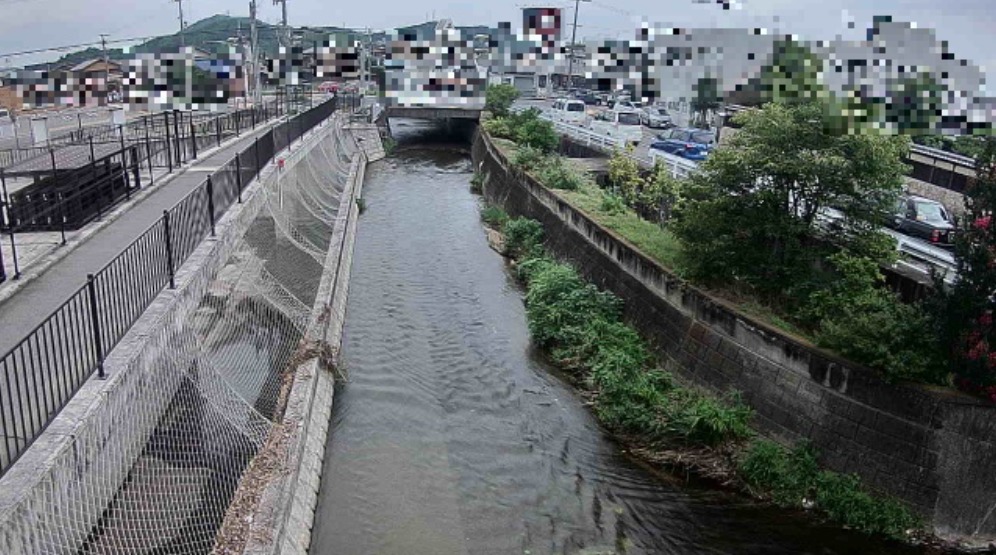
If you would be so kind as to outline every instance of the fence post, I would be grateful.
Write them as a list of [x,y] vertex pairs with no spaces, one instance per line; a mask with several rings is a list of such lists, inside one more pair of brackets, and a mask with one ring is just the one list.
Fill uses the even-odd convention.
[[179,110],[173,110],[173,126],[176,154],[176,165],[179,166],[183,161],[181,153],[181,140],[179,128]]
[[242,180],[241,157],[241,153],[238,153],[235,158],[236,166],[236,172],[237,176],[236,183],[238,196],[237,197],[239,205],[242,203],[242,187],[243,189]]
[[169,283],[170,289],[175,289],[175,276],[173,260],[173,255],[172,240],[170,228],[170,215],[168,210],[163,210],[164,231],[164,235],[166,254],[167,271],[169,278]]
[[149,130],[149,116],[143,117],[145,129],[146,154],[149,172],[149,184],[152,185],[154,181],[153,172],[153,166]]
[[52,166],[53,180],[55,183],[55,199],[57,204],[59,215],[60,224],[61,242],[62,245],[66,245],[65,222],[62,200],[62,195],[60,189],[60,184],[57,171],[57,164],[54,149],[50,147],[50,157]]
[[196,127],[192,117],[190,123],[191,142],[192,150],[192,159],[197,159],[197,154],[196,131]]
[[89,136],[89,145],[90,157],[90,161],[92,164],[95,160],[95,153],[92,132]]
[[208,213],[211,226],[211,236],[215,237],[215,217],[213,187],[212,175],[207,175],[206,188],[208,199]]
[[251,114],[252,128],[255,129],[256,125],[256,112],[257,108],[255,105],[251,110]]
[[254,141],[254,151],[256,162],[256,176],[259,177],[262,167],[261,161],[259,156],[259,152],[258,137],[256,137]]
[[140,168],[140,160],[139,149],[137,145],[131,147],[132,159],[133,160],[132,169],[135,186],[136,190],[141,188],[139,166]]
[[2,188],[3,198],[3,203],[6,209],[7,223],[9,232],[13,263],[14,265],[14,279],[16,280],[20,278],[19,266],[15,241],[13,220],[11,217],[11,209],[10,198],[8,194],[5,179],[4,168],[0,167],[0,188]]
[[95,278],[93,274],[87,274],[87,288],[89,293],[92,330],[95,350],[97,359],[98,378],[102,379],[106,378],[103,365],[104,360],[104,356],[101,336],[101,332],[95,286]]
[[234,114],[235,126],[235,131],[236,137],[240,137],[240,123],[242,111],[236,110]]
[[221,117],[222,116],[218,115],[215,120],[216,134],[216,138],[217,146],[220,147],[222,140],[221,121]]
[[164,111],[164,125],[166,137],[164,146],[167,156],[168,168],[168,172],[172,173],[173,169],[172,154],[172,141],[169,122],[169,113]]

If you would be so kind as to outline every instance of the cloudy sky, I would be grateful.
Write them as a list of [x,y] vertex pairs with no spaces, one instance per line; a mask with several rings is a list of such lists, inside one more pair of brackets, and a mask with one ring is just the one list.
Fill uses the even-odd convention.
[[[875,15],[892,15],[894,19],[917,22],[918,26],[936,29],[939,40],[948,40],[951,51],[984,67],[996,80],[996,0],[734,0],[734,9],[728,11],[715,4],[694,4],[692,0],[593,0],[580,5],[578,36],[594,38],[630,37],[641,20],[679,27],[736,27],[761,26],[799,35],[804,39],[861,38]],[[168,0],[0,0],[0,54],[96,41],[103,32],[117,39],[164,34],[178,29],[176,2]],[[524,0],[431,1],[383,0],[375,3],[321,0],[288,0],[289,21],[295,25],[341,25],[382,29],[419,22],[432,18],[450,17],[456,24],[494,24],[499,21],[520,22],[519,8],[529,6],[564,6],[565,23],[571,23],[574,1],[528,2]],[[248,15],[248,0],[185,0],[183,6],[188,23],[218,13]],[[260,18],[274,23],[279,17],[279,8],[269,0],[259,0]],[[35,55],[18,57],[0,56],[0,67],[44,61],[48,57]],[[989,82],[988,91],[996,91],[996,83]],[[855,22],[854,29],[848,29],[847,20]]]

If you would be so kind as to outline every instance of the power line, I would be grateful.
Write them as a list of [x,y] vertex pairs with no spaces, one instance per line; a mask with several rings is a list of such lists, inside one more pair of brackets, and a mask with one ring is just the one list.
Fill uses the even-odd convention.
[[[9,57],[33,54],[52,51],[63,51],[76,48],[101,45],[103,41],[97,41],[93,42],[81,43],[70,45],[43,48],[7,53],[0,53],[0,57]],[[136,37],[123,39],[111,40],[106,41],[107,44],[130,42],[147,41],[157,37],[155,36],[147,36],[143,37]]]

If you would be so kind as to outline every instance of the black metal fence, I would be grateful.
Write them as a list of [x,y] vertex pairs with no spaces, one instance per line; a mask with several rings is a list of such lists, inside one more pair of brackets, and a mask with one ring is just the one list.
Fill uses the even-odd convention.
[[328,101],[279,124],[260,136],[169,210],[100,271],[88,276],[85,284],[0,360],[0,477],[41,433],[81,386],[96,372],[100,378],[106,377],[102,361],[165,286],[175,287],[175,272],[207,235],[213,234],[216,221],[233,203],[241,202],[244,188],[277,153],[331,115],[340,103],[354,104],[354,98]]

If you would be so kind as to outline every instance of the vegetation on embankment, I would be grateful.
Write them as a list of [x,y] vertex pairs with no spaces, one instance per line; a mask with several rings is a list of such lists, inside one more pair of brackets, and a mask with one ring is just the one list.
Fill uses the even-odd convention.
[[828,518],[854,529],[906,539],[910,530],[919,527],[918,519],[898,501],[873,495],[863,487],[857,477],[819,470],[813,449],[803,446],[790,450],[754,437],[750,427],[752,412],[733,391],[720,398],[682,384],[658,362],[636,330],[622,321],[622,300],[585,282],[573,267],[553,260],[543,249],[543,229],[539,222],[524,218],[511,218],[499,208],[490,206],[482,210],[483,221],[503,234],[506,254],[516,262],[517,275],[525,285],[528,326],[534,342],[545,351],[554,363],[575,378],[575,384],[589,396],[595,413],[603,424],[648,459],[682,467],[723,481],[782,506],[812,508]]
[[[605,228],[612,231],[675,274],[752,318],[875,370],[888,381],[952,384],[952,373],[937,333],[938,319],[930,303],[906,304],[885,287],[881,266],[890,264],[896,256],[893,241],[872,222],[891,209],[902,182],[904,138],[863,135],[841,135],[820,105],[771,105],[739,117],[742,128],[729,145],[715,151],[691,179],[675,179],[663,163],[646,173],[630,158],[618,152],[609,161],[608,186],[604,189],[565,158],[554,153],[553,128],[532,109],[484,121],[483,127],[515,168],[524,171]],[[973,384],[996,382],[996,372],[976,372]],[[828,227],[822,216],[830,208],[841,215]]]

